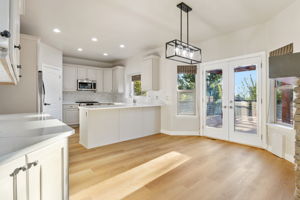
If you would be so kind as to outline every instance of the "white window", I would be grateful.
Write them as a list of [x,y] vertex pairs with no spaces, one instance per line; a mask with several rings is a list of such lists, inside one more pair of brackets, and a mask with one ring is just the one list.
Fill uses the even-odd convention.
[[131,96],[145,96],[146,94],[146,92],[144,91],[142,91],[141,84],[141,75],[139,74],[137,75],[135,75],[131,76]]
[[178,66],[177,71],[177,114],[180,115],[196,115],[196,80],[195,82],[196,76],[196,66]]
[[291,126],[293,125],[293,85],[291,84],[287,81],[277,79],[279,80],[275,80],[275,123]]

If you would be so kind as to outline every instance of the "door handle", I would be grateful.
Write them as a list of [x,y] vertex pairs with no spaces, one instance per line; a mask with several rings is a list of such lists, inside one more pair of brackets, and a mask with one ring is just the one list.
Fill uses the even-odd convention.
[[14,172],[10,174],[11,177],[15,177],[21,170],[24,171],[26,171],[28,169],[24,166],[22,167],[17,168],[13,171]]
[[44,103],[44,106],[48,106],[52,104],[46,103]]
[[14,48],[21,50],[21,45],[20,44],[18,45],[14,45]]

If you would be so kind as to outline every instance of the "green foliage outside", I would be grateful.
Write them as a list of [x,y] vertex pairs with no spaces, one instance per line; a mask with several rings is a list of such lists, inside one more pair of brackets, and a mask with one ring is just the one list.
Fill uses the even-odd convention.
[[134,81],[134,95],[137,96],[146,96],[146,92],[144,91],[142,91],[141,85],[141,81]]
[[241,84],[240,89],[241,92],[240,93],[236,95],[235,100],[241,100],[252,101],[256,101],[257,99],[257,84],[255,80],[253,80],[253,78],[250,73],[250,75],[249,77],[245,77]]
[[208,73],[207,76],[206,80],[207,84],[206,93],[207,91],[207,96],[212,97],[215,102],[221,99],[222,97],[222,83],[221,85],[222,79],[222,74],[212,73]]
[[191,90],[195,89],[195,74],[179,74],[177,75],[178,85],[178,90]]

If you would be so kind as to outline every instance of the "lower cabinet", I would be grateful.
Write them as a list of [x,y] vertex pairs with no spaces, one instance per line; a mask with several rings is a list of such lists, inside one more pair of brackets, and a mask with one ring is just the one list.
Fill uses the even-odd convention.
[[38,150],[32,152],[22,157],[0,166],[0,199],[11,200],[28,200],[39,200],[68,200],[68,160],[67,155],[68,149],[67,137],[65,139]]
[[78,125],[79,123],[79,112],[78,105],[74,105],[76,104],[72,105],[64,105],[63,108],[63,119],[64,123],[65,123],[69,125]]
[[26,163],[25,156],[23,156],[19,158],[4,164],[0,165],[0,199],[7,200],[13,200],[17,199],[20,200],[25,200],[27,199],[26,176]]

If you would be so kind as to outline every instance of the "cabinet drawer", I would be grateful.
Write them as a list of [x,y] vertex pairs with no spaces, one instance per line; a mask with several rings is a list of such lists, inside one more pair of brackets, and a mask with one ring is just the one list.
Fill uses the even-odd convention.
[[63,105],[63,108],[66,109],[78,109],[78,104],[66,104],[68,105]]

